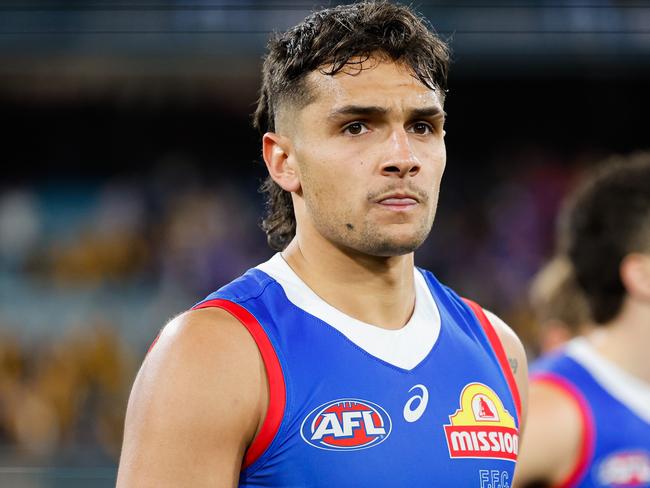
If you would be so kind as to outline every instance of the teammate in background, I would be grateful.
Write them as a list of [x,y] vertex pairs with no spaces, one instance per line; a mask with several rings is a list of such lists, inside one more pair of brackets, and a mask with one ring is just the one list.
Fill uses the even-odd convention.
[[569,342],[562,351],[543,358],[532,367],[529,416],[516,477],[516,486],[617,487],[650,487],[650,362],[647,355],[650,342],[650,153],[645,153],[606,165],[579,189],[568,206],[561,223],[562,248],[571,261],[578,282],[584,292],[594,322],[592,332]]
[[233,487],[338,487],[508,486],[512,480],[522,416],[519,395],[526,397],[526,361],[520,341],[502,321],[440,284],[431,273],[415,268],[413,251],[426,239],[433,222],[446,158],[443,107],[448,66],[448,48],[408,7],[373,1],[318,11],[295,27],[271,40],[263,69],[263,84],[254,122],[262,134],[262,152],[270,177],[264,185],[270,210],[263,224],[275,256],[216,292],[165,327],[140,370],[129,401],[118,479],[119,487]]
[[533,309],[538,327],[538,342],[542,354],[547,353],[559,347],[575,336],[586,332],[590,319],[587,303],[576,282],[570,261],[565,256],[555,256],[533,278],[530,290],[530,302]]

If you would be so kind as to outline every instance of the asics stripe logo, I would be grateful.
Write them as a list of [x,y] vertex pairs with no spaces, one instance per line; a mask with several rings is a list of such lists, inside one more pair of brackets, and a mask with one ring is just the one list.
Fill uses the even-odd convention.
[[[403,413],[404,419],[408,422],[415,422],[422,416],[427,407],[429,395],[428,390],[424,385],[418,384],[409,389],[409,394],[410,393],[417,389],[419,393],[411,397],[404,406]],[[414,403],[416,404],[414,409],[413,407]]]

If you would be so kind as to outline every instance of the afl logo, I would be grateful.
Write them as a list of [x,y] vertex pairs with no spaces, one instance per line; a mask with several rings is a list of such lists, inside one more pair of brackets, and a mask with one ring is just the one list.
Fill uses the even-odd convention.
[[389,415],[381,406],[365,400],[355,399],[340,399],[323,404],[312,411],[303,421],[301,427],[301,435],[304,441],[316,448],[327,450],[342,450],[346,451],[364,449],[376,446],[382,442],[390,435],[392,424]]

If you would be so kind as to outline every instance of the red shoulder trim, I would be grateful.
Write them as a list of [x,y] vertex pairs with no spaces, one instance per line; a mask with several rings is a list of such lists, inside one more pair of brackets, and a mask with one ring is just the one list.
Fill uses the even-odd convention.
[[148,349],[146,354],[148,355],[154,347],[158,341],[160,337],[161,332],[159,332],[153,341],[150,345]]
[[562,482],[558,484],[555,488],[569,488],[577,486],[578,482],[583,478],[591,462],[594,452],[595,426],[591,410],[586,400],[576,387],[570,382],[561,376],[551,373],[540,373],[531,376],[531,382],[544,383],[557,389],[563,393],[576,403],[580,412],[582,428],[582,439],[579,454],[575,464],[572,470]]
[[283,417],[286,404],[286,389],[281,366],[276,353],[264,329],[253,315],[243,307],[230,301],[221,299],[215,299],[206,301],[195,306],[192,310],[214,307],[224,309],[240,321],[250,333],[259,349],[265,366],[269,387],[269,402],[265,418],[258,434],[249,446],[243,459],[242,470],[247,468],[259,458],[269,446],[277,433]]
[[490,342],[500,364],[514,401],[517,415],[520,423],[521,421],[521,400],[518,387],[514,376],[510,368],[504,348],[493,326],[485,314],[482,307],[469,299],[463,298],[463,301],[471,308],[484,330]]

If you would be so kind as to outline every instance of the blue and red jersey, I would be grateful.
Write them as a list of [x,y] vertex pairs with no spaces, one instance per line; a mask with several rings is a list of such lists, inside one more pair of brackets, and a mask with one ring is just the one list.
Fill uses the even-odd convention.
[[[511,484],[519,445],[519,398],[514,380],[496,333],[478,305],[463,300],[438,282],[430,272],[414,269],[418,290],[414,318],[401,330],[389,331],[358,322],[321,302],[303,285],[278,254],[269,263],[255,268],[201,301],[195,308],[218,307],[226,310],[242,322],[258,345],[267,373],[270,397],[268,411],[261,430],[244,457],[239,487],[452,487],[508,488]],[[422,340],[404,339],[419,327]],[[378,334],[374,347],[362,334]],[[427,302],[431,307],[429,315],[422,311]]]
[[531,381],[545,384],[559,390],[575,402],[581,415],[582,433],[580,452],[572,471],[559,486],[566,488],[650,488],[650,386],[631,376],[597,354],[584,338],[572,340],[564,349],[539,360],[531,366]]

